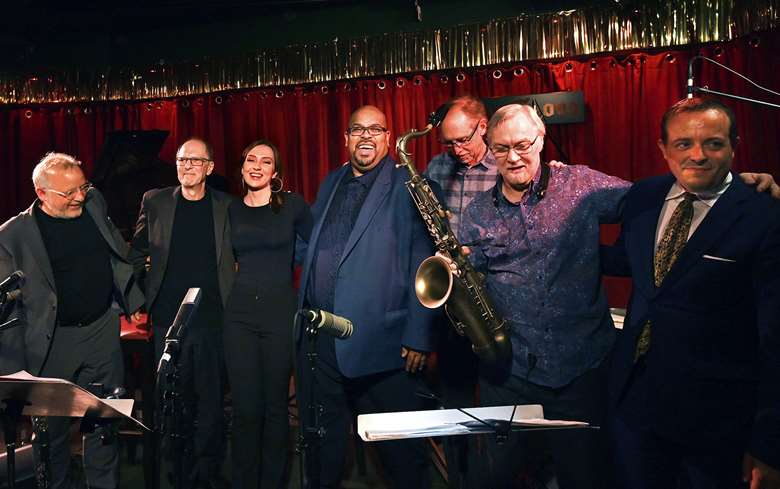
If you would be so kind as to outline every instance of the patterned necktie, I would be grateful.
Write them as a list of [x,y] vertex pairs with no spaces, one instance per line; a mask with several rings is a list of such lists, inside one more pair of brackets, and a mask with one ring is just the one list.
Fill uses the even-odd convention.
[[663,280],[679,256],[684,246],[687,241],[693,215],[693,202],[696,198],[694,194],[688,193],[684,193],[682,201],[678,204],[671,217],[664,231],[655,254],[654,265],[654,280],[656,287],[660,287]]
[[[687,241],[693,215],[693,202],[696,198],[694,194],[685,192],[683,199],[676,207],[663,233],[654,257],[654,284],[659,288],[665,277],[681,253],[684,246]],[[644,325],[637,342],[634,360],[636,362],[641,357],[647,353],[651,342],[651,323],[649,319]]]

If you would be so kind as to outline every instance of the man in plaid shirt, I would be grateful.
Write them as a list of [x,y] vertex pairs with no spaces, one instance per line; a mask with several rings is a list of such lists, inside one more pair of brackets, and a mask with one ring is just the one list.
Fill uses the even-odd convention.
[[495,159],[487,146],[484,138],[487,128],[487,111],[480,99],[469,94],[452,100],[450,108],[440,127],[440,139],[447,151],[435,156],[429,163],[424,175],[427,179],[437,182],[443,189],[446,201],[444,203],[451,213],[450,223],[457,236],[461,213],[478,193],[491,189],[496,184],[497,172]]
[[[430,162],[424,174],[425,178],[440,184],[446,200],[443,204],[450,210],[449,221],[456,237],[461,214],[476,195],[495,186],[498,174],[495,159],[485,141],[487,126],[487,111],[480,99],[469,94],[453,99],[449,110],[440,127],[440,140],[447,151],[435,156]],[[452,327],[448,324],[442,326],[442,339],[438,354],[440,386],[444,408],[467,407],[475,404],[477,362],[468,340],[457,335]],[[448,467],[450,488],[466,487],[466,437],[455,437],[461,439],[461,443],[446,437],[444,446]]]

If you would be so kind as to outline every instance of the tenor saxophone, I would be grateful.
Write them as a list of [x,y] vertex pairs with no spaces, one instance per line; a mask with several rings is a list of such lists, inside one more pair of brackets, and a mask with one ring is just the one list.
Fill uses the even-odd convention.
[[415,275],[415,293],[422,306],[433,309],[444,305],[446,313],[457,333],[468,338],[476,355],[484,362],[494,366],[506,364],[511,356],[511,345],[505,320],[498,316],[484,288],[484,277],[474,269],[451,228],[446,212],[426,180],[419,173],[406,146],[410,140],[423,137],[440,124],[446,112],[446,107],[430,115],[428,125],[420,131],[412,129],[398,138],[396,148],[399,159],[398,166],[405,166],[411,176],[406,186],[435,244],[437,254],[424,260],[420,265]]

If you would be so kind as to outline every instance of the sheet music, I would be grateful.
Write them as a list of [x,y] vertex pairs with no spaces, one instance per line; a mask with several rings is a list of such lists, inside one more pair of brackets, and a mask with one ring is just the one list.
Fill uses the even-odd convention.
[[454,409],[367,414],[358,416],[358,433],[364,441],[375,441],[434,436],[448,436],[492,432],[493,428],[473,419],[469,414],[490,424],[491,421],[508,421],[514,409],[513,426],[531,428],[544,428],[589,427],[588,423],[577,421],[544,419],[542,405],[518,405],[516,409],[512,406],[485,407],[463,409],[467,414]]
[[61,379],[57,378],[53,378],[37,377],[24,370],[22,370],[15,373],[8,375],[0,376],[0,380],[32,381],[42,381],[58,383],[69,383],[68,381]]

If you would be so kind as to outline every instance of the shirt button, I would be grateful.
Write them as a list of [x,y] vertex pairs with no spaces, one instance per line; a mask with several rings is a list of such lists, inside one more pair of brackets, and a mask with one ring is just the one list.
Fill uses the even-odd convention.
[[51,339],[51,334],[49,333],[46,334],[46,339],[49,340]]

